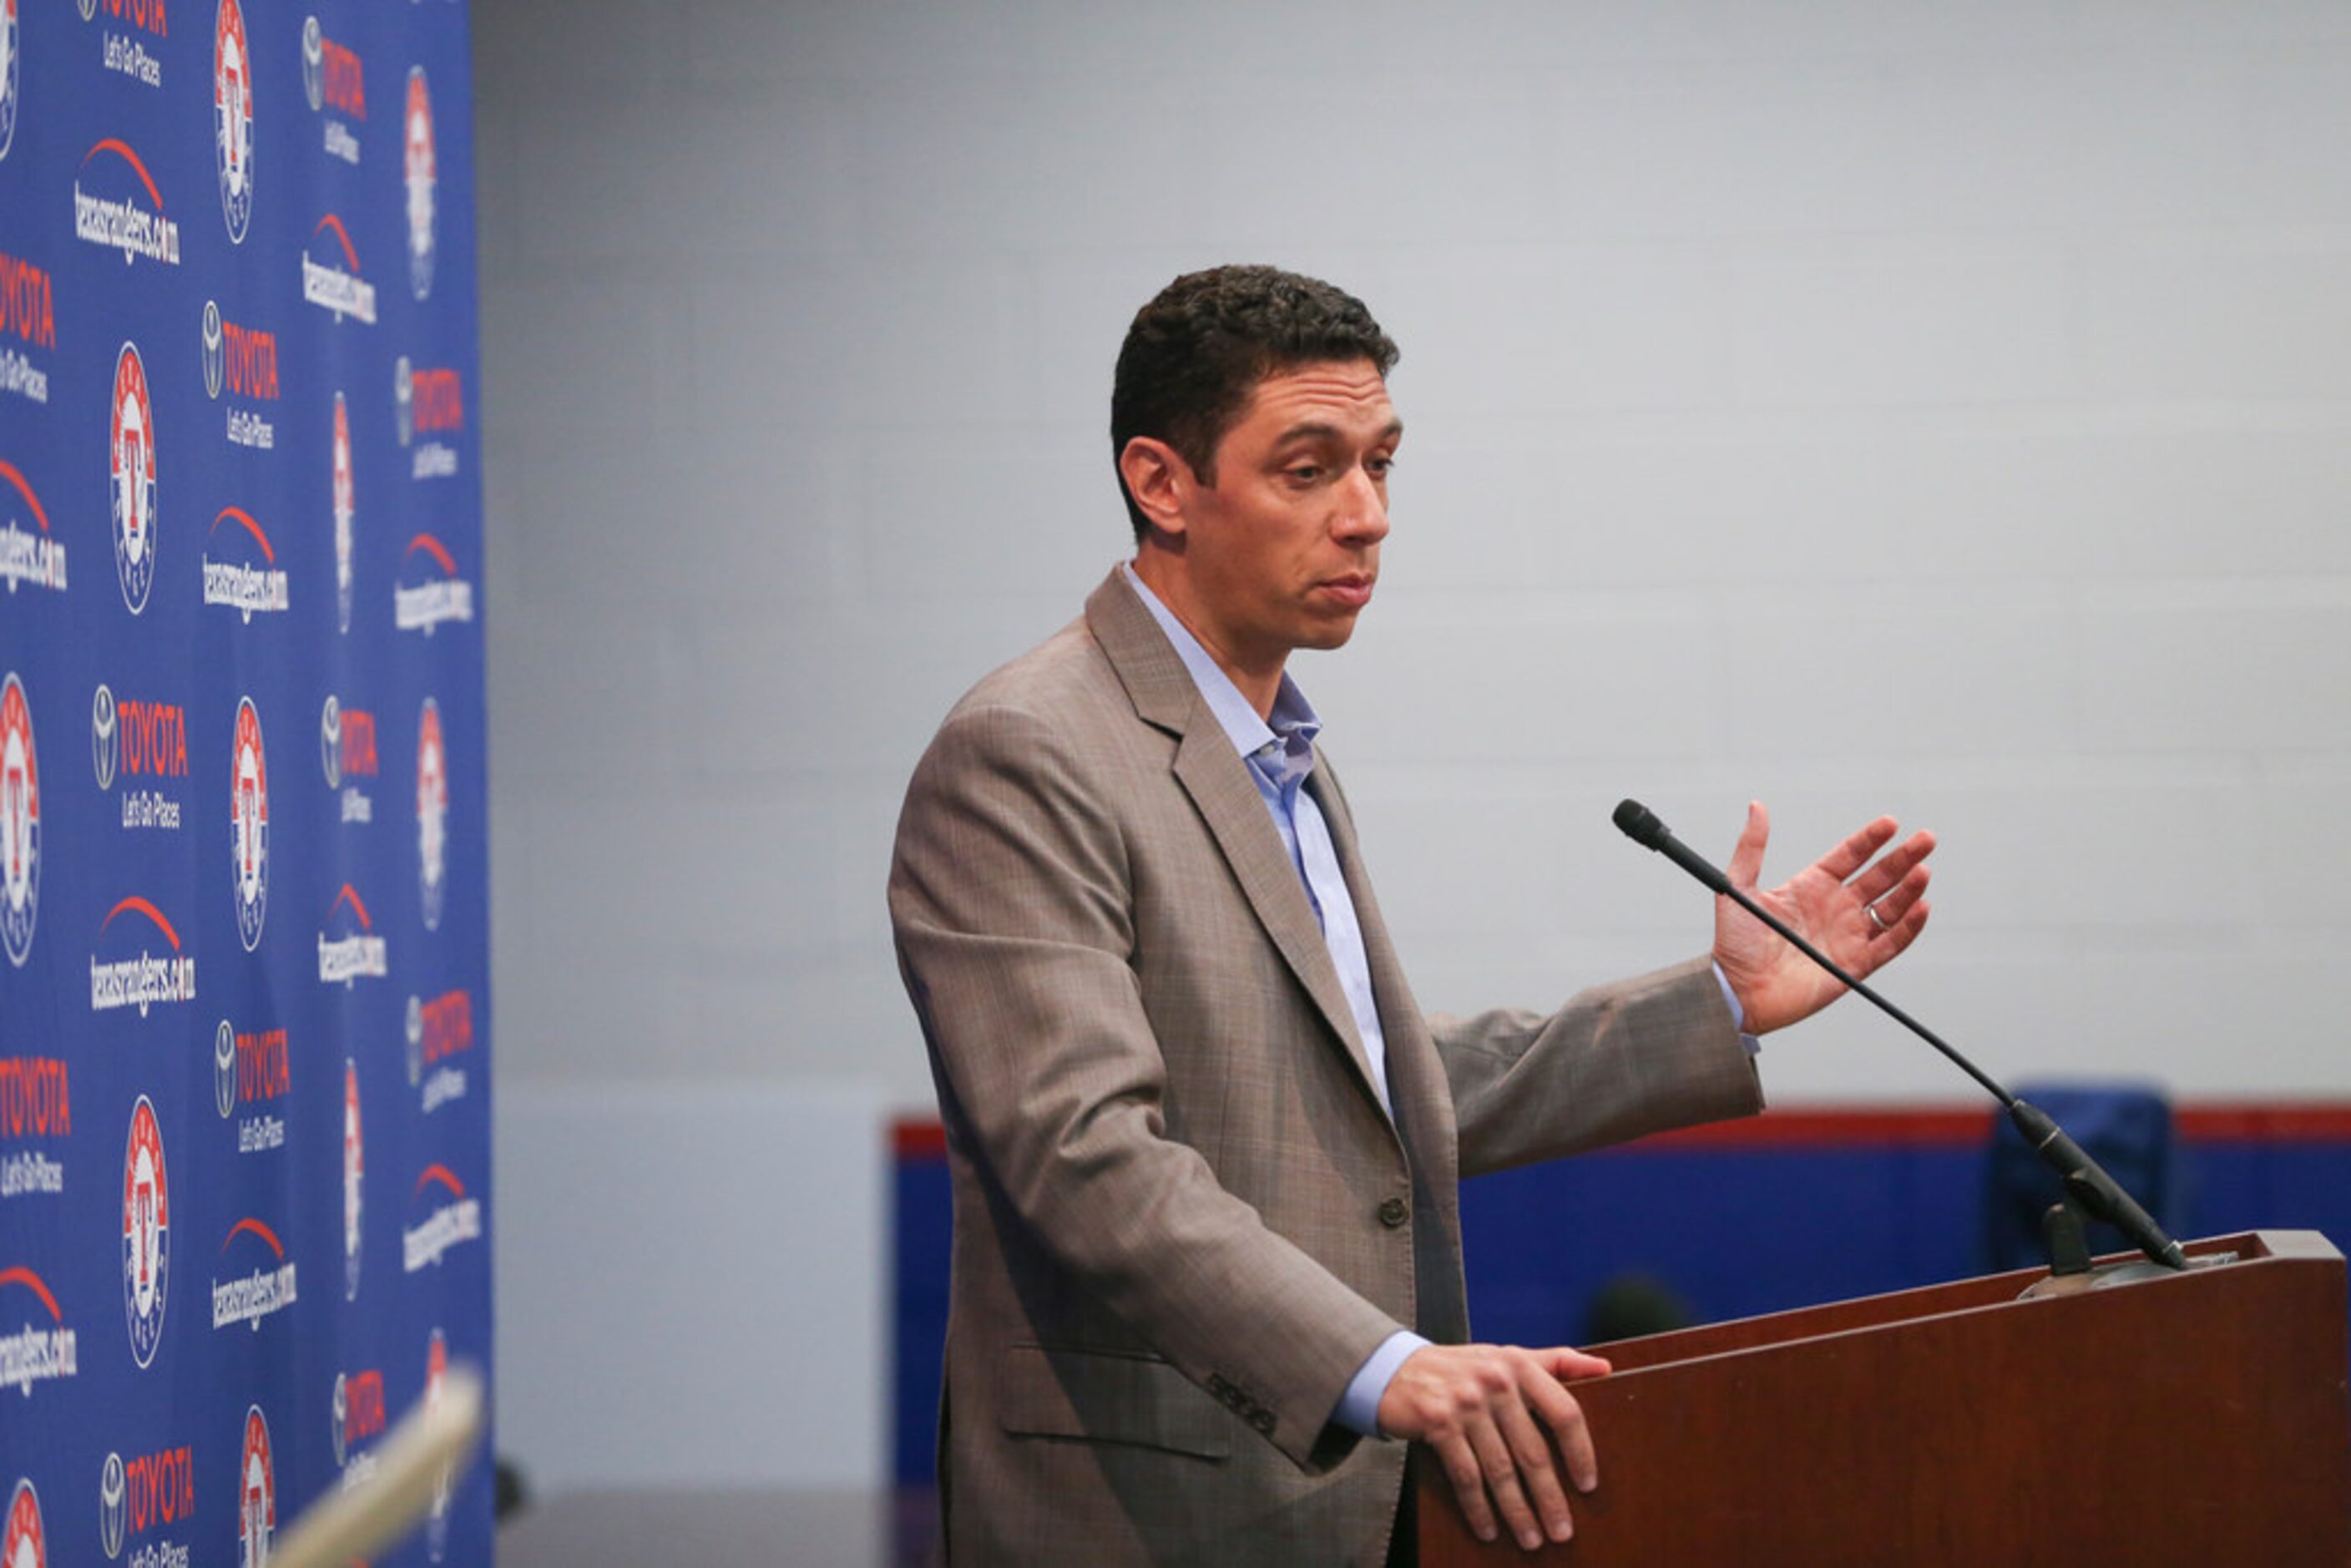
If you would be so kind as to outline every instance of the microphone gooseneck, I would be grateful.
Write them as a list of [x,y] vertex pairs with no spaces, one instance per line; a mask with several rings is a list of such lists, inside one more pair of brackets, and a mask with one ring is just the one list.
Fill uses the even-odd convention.
[[1728,896],[1831,975],[1928,1043],[1992,1095],[2002,1106],[2023,1138],[2059,1176],[2069,1196],[2087,1213],[2112,1225],[2155,1261],[2175,1270],[2188,1267],[2183,1252],[2141,1206],[2044,1113],[2015,1095],[1925,1025],[1843,968],[1681,841],[1654,812],[1632,799],[1621,800],[1612,816],[1616,827],[1633,841],[1668,858],[1719,895]]

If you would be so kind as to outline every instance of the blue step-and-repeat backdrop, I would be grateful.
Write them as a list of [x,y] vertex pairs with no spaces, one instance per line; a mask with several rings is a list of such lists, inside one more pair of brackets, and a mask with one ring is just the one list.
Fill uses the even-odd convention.
[[[303,1506],[365,1475],[389,1427],[458,1360],[487,1365],[491,1348],[482,552],[468,13],[451,0],[0,0],[0,1563],[256,1564]],[[481,1465],[448,1480],[427,1522],[382,1562],[487,1562],[493,1489]]]

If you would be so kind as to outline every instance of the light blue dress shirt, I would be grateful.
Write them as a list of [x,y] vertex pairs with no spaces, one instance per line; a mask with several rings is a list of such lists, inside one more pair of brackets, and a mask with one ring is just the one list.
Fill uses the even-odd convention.
[[[1325,818],[1302,785],[1313,768],[1312,745],[1322,727],[1320,718],[1292,679],[1284,673],[1270,716],[1262,717],[1192,633],[1126,564],[1120,569],[1170,642],[1212,713],[1246,763],[1310,898],[1364,1047],[1379,1103],[1393,1120],[1384,1032],[1378,1017],[1358,917],[1338,862]],[[1398,1330],[1374,1350],[1353,1377],[1331,1419],[1363,1435],[1380,1437],[1376,1409],[1390,1380],[1406,1358],[1431,1342],[1408,1330]],[[1736,1024],[1743,1028],[1742,1009],[1718,968],[1717,974]]]
[[[1313,765],[1312,745],[1322,726],[1295,681],[1284,674],[1270,715],[1262,718],[1199,642],[1130,569],[1123,565],[1123,571],[1175,648],[1208,707],[1246,762],[1313,906],[1365,1051],[1378,1100],[1393,1119],[1384,1036],[1373,992],[1361,928],[1323,815],[1302,786]],[[1364,1436],[1378,1436],[1377,1405],[1397,1366],[1429,1341],[1408,1330],[1399,1330],[1375,1349],[1353,1376],[1332,1418]]]

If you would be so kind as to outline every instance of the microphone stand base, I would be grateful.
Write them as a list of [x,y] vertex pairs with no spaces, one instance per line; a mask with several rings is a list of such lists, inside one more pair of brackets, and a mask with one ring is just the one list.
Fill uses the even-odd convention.
[[[2068,1273],[2052,1271],[2021,1292],[2018,1300],[2064,1296],[2179,1276],[2180,1271],[2143,1259],[2132,1259],[2096,1266],[2085,1271]],[[2222,1266],[2241,1260],[2234,1251],[2194,1257],[2188,1260],[2190,1271]]]

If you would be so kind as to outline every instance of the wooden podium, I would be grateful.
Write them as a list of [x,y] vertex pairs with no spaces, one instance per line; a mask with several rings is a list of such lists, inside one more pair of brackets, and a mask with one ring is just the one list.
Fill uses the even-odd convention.
[[2159,1278],[2019,1301],[2042,1271],[2025,1270],[1593,1347],[1615,1364],[1613,1376],[1575,1385],[1600,1456],[1600,1490],[1572,1500],[1576,1536],[1533,1554],[1471,1536],[1440,1472],[1416,1453],[1423,1568],[1535,1563],[1585,1565],[1829,1564],[2344,1564],[2351,1562],[2351,1386],[2347,1385],[2345,1260],[2316,1232],[2276,1231],[2210,1239],[2187,1247],[2190,1260],[2237,1256]]

